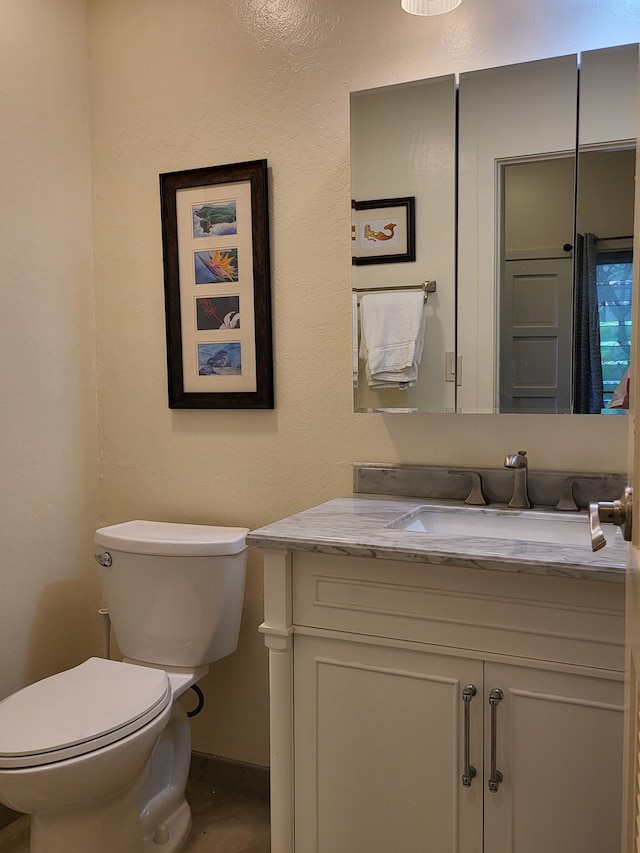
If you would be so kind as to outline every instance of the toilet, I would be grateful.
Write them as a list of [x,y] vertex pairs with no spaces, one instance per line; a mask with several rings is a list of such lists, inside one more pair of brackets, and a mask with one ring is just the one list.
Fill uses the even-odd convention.
[[247,528],[221,527],[136,520],[101,528],[95,534],[102,583],[114,633],[124,660],[93,657],[79,665],[26,687],[0,702],[0,802],[31,817],[31,853],[174,853],[182,848],[191,827],[191,812],[184,797],[192,750],[187,712],[176,699],[206,674],[210,663],[232,653],[237,645],[245,584]]

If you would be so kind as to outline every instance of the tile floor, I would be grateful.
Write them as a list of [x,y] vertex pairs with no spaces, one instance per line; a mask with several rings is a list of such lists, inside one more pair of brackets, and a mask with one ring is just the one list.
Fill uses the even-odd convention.
[[[191,778],[187,790],[187,798],[192,810],[193,822],[189,840],[181,853],[270,853],[270,841],[269,805],[264,796],[239,792],[233,788],[223,789],[212,782]],[[0,832],[0,853],[29,853],[29,820],[27,816],[22,816]]]

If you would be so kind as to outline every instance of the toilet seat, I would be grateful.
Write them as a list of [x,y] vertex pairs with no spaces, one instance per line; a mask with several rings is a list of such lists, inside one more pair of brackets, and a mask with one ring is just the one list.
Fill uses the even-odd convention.
[[22,689],[0,702],[0,768],[24,768],[47,764],[86,754],[118,741],[140,729],[160,714],[172,700],[172,692],[167,674],[164,670],[97,658],[90,658],[81,665],[42,680]]

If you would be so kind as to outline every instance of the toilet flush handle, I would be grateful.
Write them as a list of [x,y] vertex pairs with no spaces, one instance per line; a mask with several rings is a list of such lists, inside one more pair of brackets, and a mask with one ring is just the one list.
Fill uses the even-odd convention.
[[99,554],[94,554],[94,558],[99,565],[103,567],[110,567],[112,564],[112,558],[109,552],[104,552]]

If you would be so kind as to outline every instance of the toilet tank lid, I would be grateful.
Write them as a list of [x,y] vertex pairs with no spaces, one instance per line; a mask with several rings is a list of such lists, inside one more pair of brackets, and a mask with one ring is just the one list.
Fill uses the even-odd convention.
[[246,536],[250,529],[242,527],[229,527],[137,520],[134,520],[97,529],[94,540],[97,545],[126,553],[169,556],[209,556],[238,554],[246,548]]

